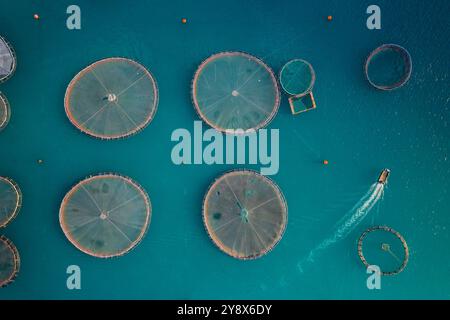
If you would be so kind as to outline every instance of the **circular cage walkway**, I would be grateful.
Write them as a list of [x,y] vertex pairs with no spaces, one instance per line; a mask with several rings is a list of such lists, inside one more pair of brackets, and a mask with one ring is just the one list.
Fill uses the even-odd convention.
[[104,174],[90,177],[80,182],[71,189],[62,202],[60,210],[60,225],[68,240],[77,248],[85,253],[96,257],[105,258],[124,255],[136,246],[144,237],[151,221],[151,205],[149,197],[143,188],[129,178],[115,174]]
[[[395,230],[387,226],[376,226],[370,228],[363,232],[358,241],[358,256],[366,267],[366,268],[373,264],[379,266],[381,275],[394,275],[398,274],[404,270],[409,260],[409,249],[405,240],[401,234]],[[383,263],[387,266],[382,266],[382,260],[387,260],[391,260],[387,263]],[[402,256],[400,256],[399,251],[402,251]],[[393,250],[394,245],[396,246],[395,251]],[[371,258],[366,257],[370,254]]]
[[17,63],[16,56],[14,51],[12,47],[6,39],[0,36],[0,83],[4,82],[10,78],[14,73],[16,69]]
[[195,73],[192,83],[192,96],[194,107],[203,121],[220,132],[233,133],[239,129],[246,131],[259,129],[268,125],[278,111],[280,100],[280,95],[276,78],[272,70],[261,60],[251,55],[241,52],[223,52],[213,55],[202,62]]
[[18,185],[11,179],[4,177],[0,177],[0,227],[4,227],[10,223],[17,215],[21,209],[22,201],[22,193]]
[[378,89],[387,91],[399,88],[405,85],[410,78],[412,71],[412,60],[409,52],[404,48],[396,44],[383,44],[371,52],[366,61],[364,67],[365,76],[369,83],[374,87]]
[[0,236],[0,288],[5,287],[14,281],[17,276],[19,272],[20,266],[20,257],[17,249],[13,243],[8,239],[4,236]]
[[237,259],[254,259],[262,256],[271,251],[282,238],[287,222],[287,204],[281,191],[274,182],[254,171],[246,170],[235,170],[227,173],[217,178],[209,188],[205,196],[203,204],[203,220],[207,231],[211,239],[223,252]]
[[2,131],[8,124],[10,119],[11,113],[10,106],[8,101],[6,97],[0,91],[0,131]]
[[156,81],[150,72],[137,62],[124,58],[108,58],[96,62],[84,69],[70,82],[65,95],[65,108],[67,116],[73,125],[83,132],[94,137],[102,139],[115,139],[128,137],[144,129],[152,120],[156,112],[158,103],[158,91]]

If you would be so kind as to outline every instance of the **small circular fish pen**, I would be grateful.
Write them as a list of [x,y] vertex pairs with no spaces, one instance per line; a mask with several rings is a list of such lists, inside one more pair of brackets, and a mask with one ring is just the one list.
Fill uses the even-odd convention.
[[0,92],[0,131],[2,131],[8,124],[10,119],[11,113],[10,106],[8,101],[6,97]]
[[314,85],[316,77],[315,71],[310,63],[302,59],[294,59],[285,64],[282,68],[279,75],[280,83],[284,91],[288,94],[294,96],[299,96],[304,95],[310,92]]
[[273,72],[262,60],[243,52],[223,52],[214,55],[202,62],[195,73],[192,83],[192,97],[194,106],[201,119],[217,130],[223,132],[240,129],[245,131],[252,130],[257,130],[268,125],[278,111],[280,100],[280,95],[276,78]]
[[227,254],[238,259],[253,259],[263,256],[273,249],[281,239],[285,230],[287,222],[287,205],[284,197],[278,186],[270,179],[254,171],[246,170],[237,170],[226,173],[215,180],[209,188],[205,196],[203,204],[203,221],[209,236],[218,248]]
[[20,268],[20,257],[17,249],[13,243],[8,239],[4,236],[0,236],[0,288],[5,287],[11,283],[15,280],[19,272]]
[[409,249],[405,240],[401,234],[392,228],[385,226],[376,226],[368,229],[361,235],[358,241],[358,253],[359,257],[365,266],[375,265],[379,267],[381,275],[394,275],[398,274],[404,270],[409,260]]
[[22,193],[18,185],[11,179],[4,177],[0,177],[0,227],[4,227],[7,225],[16,217],[20,210],[22,203]]
[[78,73],[68,86],[65,96],[65,108],[67,116],[73,125],[83,132],[94,137],[102,139],[115,139],[128,137],[144,129],[152,120],[156,112],[158,103],[158,91],[156,81],[150,72],[137,62],[124,58],[108,58],[94,63]]
[[0,36],[0,83],[4,82],[10,78],[14,74],[17,65],[17,61],[15,53],[12,47],[6,39]]
[[136,246],[144,237],[150,224],[152,211],[150,199],[144,189],[130,178],[114,174],[102,174],[85,179],[73,187],[65,197],[61,205],[59,218],[61,227],[68,240],[77,248],[83,252],[96,257],[105,258],[124,255]]
[[305,60],[301,59],[293,59],[285,64],[280,71],[279,76],[280,85],[285,92],[289,97],[288,99],[292,114],[296,115],[297,114],[315,109],[316,105],[312,90],[314,86],[316,78],[315,72],[311,64]]
[[408,51],[401,46],[394,44],[383,44],[371,52],[365,63],[364,70],[366,78],[372,86],[378,89],[387,91],[399,88],[406,84],[410,78],[412,71],[412,60]]

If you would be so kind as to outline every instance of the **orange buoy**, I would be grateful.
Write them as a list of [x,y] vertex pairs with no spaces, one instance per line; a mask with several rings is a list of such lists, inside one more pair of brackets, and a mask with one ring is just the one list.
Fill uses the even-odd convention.
[[35,20],[39,20],[40,18],[41,17],[37,14],[33,14],[35,15],[33,16]]
[[327,18],[328,21],[332,21],[333,18],[330,14]]
[[188,23],[187,22],[187,19],[186,18],[182,18],[181,22],[184,24]]
[[323,160],[323,164],[326,165],[330,164],[329,163],[329,161],[327,160]]

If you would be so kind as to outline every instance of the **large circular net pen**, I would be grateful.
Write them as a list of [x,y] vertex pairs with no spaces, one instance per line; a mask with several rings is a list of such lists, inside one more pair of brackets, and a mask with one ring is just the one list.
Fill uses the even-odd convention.
[[287,223],[287,205],[282,193],[276,184],[269,179],[253,171],[240,170],[227,173],[216,179],[210,187],[204,199],[203,208],[203,220],[207,231],[211,239],[222,251],[235,258],[242,259],[252,259],[260,257],[272,250],[282,237]]
[[16,60],[16,56],[14,51],[12,47],[4,38],[0,36],[0,83],[5,81],[10,78],[13,74],[16,68],[17,63]]
[[145,128],[151,121],[156,113],[158,101],[158,91],[156,82],[152,74],[141,65],[134,61],[123,58],[108,58],[94,63],[78,73],[68,86],[65,96],[65,109],[70,122],[83,132],[97,138],[106,139],[124,138],[134,134]]
[[10,240],[3,236],[0,236],[0,288],[8,285],[14,281],[18,274],[20,267],[20,257],[17,249],[13,243]]
[[10,108],[8,101],[4,95],[0,92],[0,131],[4,129],[6,127],[9,122],[11,113]]
[[132,249],[143,239],[151,220],[151,205],[149,197],[143,188],[129,178],[113,174],[104,174],[87,178],[71,189],[62,202],[60,210],[60,224],[65,235],[74,246],[85,253],[96,257],[105,258],[123,255]]
[[12,180],[8,178],[4,177],[0,177],[0,227],[4,227],[16,217],[20,210],[22,203],[22,194],[20,189],[18,185]]
[[258,58],[242,52],[222,52],[214,55],[205,60],[198,68],[194,76],[192,84],[192,97],[195,108],[200,117],[209,125],[219,131],[224,132],[234,131],[240,129],[246,131],[252,129],[256,130],[267,125],[277,113],[280,102],[280,95],[276,78],[272,70]]
[[371,52],[366,61],[364,67],[365,75],[370,84],[376,88],[382,90],[392,90],[403,86],[410,78],[412,70],[412,60],[408,51],[404,48],[395,44],[384,44]]
[[407,264],[409,259],[409,249],[405,240],[401,234],[390,227],[384,226],[376,226],[368,229],[361,235],[358,241],[358,255],[365,266],[375,265],[379,267],[381,275],[395,275],[403,271]]

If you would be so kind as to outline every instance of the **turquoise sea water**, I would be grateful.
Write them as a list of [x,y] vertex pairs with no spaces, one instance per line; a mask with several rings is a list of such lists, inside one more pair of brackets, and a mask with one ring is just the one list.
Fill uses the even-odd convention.
[[[0,1],[0,33],[12,43],[18,56],[18,68],[14,77],[0,87],[10,101],[13,114],[9,126],[0,133],[0,175],[11,177],[19,183],[24,195],[22,212],[9,226],[1,231],[17,245],[23,262],[16,283],[0,290],[0,299],[155,298],[212,298],[365,299],[450,298],[450,212],[449,41],[449,1],[376,1],[382,12],[382,30],[371,31],[366,28],[366,8],[372,1],[205,1],[76,1],[82,11],[82,31],[69,31],[65,26],[67,6],[74,1]],[[283,191],[289,207],[289,219],[286,233],[277,247],[265,257],[254,261],[237,261],[220,252],[212,243],[204,230],[201,214],[203,196],[211,181],[224,171],[244,166],[214,165],[175,166],[171,161],[171,132],[178,127],[192,129],[197,116],[191,103],[190,90],[191,79],[199,63],[214,52],[238,49],[260,57],[277,72],[291,58],[304,58],[314,66],[317,77],[314,92],[318,109],[293,117],[284,95],[279,113],[269,127],[280,129],[280,171],[273,178]],[[76,130],[66,118],[63,102],[66,86],[76,73],[92,62],[109,56],[122,56],[137,60],[151,70],[159,84],[160,102],[155,119],[142,133],[125,140],[107,142],[94,139]],[[150,195],[153,207],[152,223],[144,240],[135,250],[120,258],[101,260],[85,255],[68,242],[59,226],[58,213],[62,198],[73,185],[88,175],[100,172],[117,172],[131,177],[140,183]],[[401,232],[409,244],[411,257],[405,271],[396,277],[382,278],[382,290],[367,290],[365,270],[357,255],[356,243],[361,232],[371,225],[386,224]],[[380,92],[370,87],[364,77],[362,64],[370,51],[383,43],[397,43],[408,49],[413,59],[413,74],[406,86],[394,92]],[[333,234],[335,224],[366,192],[384,166],[392,171],[384,197],[348,237],[328,248],[301,274],[296,265],[320,242]],[[66,267],[72,264],[80,265],[82,272],[82,290],[69,291],[66,287]],[[33,13],[40,13],[41,21],[32,20]],[[324,158],[329,160],[329,166],[321,165]],[[181,18],[188,18],[188,24],[181,24]]]

